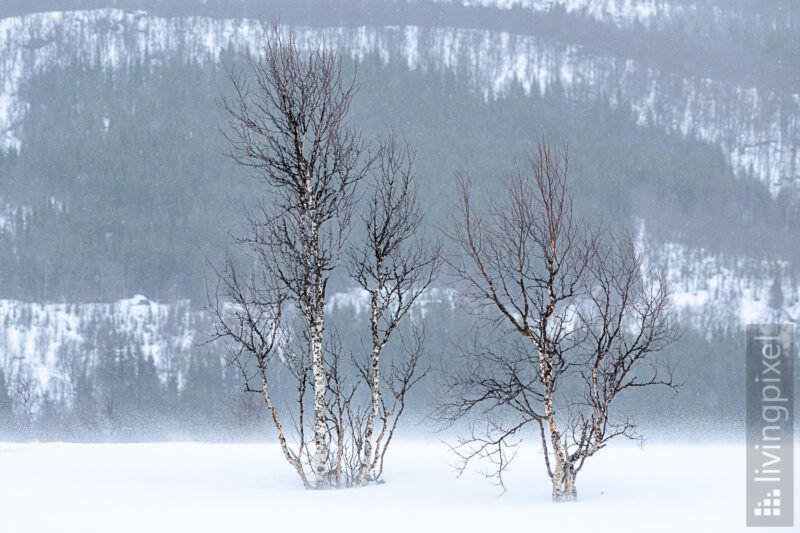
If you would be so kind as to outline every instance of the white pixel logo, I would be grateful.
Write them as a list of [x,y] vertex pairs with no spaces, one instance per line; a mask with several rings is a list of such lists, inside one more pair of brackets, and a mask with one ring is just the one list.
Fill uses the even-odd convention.
[[781,502],[780,497],[780,490],[775,488],[772,492],[767,492],[763,500],[757,503],[753,511],[754,516],[780,516],[781,512],[780,507]]

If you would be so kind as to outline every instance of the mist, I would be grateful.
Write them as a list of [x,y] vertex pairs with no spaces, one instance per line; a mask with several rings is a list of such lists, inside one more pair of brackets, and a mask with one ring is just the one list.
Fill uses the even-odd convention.
[[[4,0],[0,6],[0,502],[3,531],[76,530],[212,530],[254,527],[363,531],[390,518],[389,530],[517,530],[535,523],[568,531],[732,531],[755,525],[793,525],[794,473],[791,451],[797,439],[796,325],[800,317],[800,5],[793,1],[719,0]],[[782,447],[777,466],[752,453],[776,434]],[[775,338],[780,367],[758,342]]]

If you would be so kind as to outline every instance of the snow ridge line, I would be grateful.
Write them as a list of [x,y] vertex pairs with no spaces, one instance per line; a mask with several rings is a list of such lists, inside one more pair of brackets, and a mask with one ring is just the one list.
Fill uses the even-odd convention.
[[[376,53],[385,63],[394,54],[403,57],[411,68],[425,68],[429,65],[451,70],[464,69],[487,99],[501,96],[514,86],[521,86],[526,93],[537,90],[541,94],[558,86],[574,102],[606,100],[617,106],[629,106],[640,125],[652,124],[674,133],[719,145],[735,172],[751,174],[768,185],[775,196],[784,187],[800,187],[800,94],[783,94],[706,78],[685,78],[646,67],[632,60],[588,53],[583,47],[542,40],[531,36],[481,30],[406,26],[362,27],[354,28],[330,27],[325,28],[293,27],[302,47],[321,40],[342,45],[355,59]],[[53,67],[66,66],[75,57],[117,69],[148,57],[164,60],[176,54],[186,61],[214,62],[228,46],[239,52],[253,49],[263,33],[258,21],[243,19],[218,20],[205,17],[163,18],[114,9],[43,13],[0,19],[0,149],[20,149],[22,141],[18,129],[28,105],[19,98],[20,83]]]

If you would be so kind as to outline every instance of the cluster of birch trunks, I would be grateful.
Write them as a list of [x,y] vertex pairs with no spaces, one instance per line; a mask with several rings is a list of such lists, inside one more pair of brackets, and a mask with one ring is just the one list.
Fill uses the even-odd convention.
[[[427,372],[423,320],[413,312],[415,302],[435,283],[452,283],[462,305],[475,315],[475,338],[453,342],[459,363],[447,371],[447,394],[430,411],[442,425],[459,425],[461,437],[453,447],[464,468],[474,458],[489,459],[498,484],[526,427],[539,435],[555,501],[576,499],[575,477],[586,461],[616,435],[635,436],[633,423],[610,413],[611,401],[625,390],[659,385],[676,388],[672,370],[657,354],[676,337],[664,274],[650,269],[632,237],[589,223],[574,213],[568,179],[568,152],[539,139],[527,162],[506,180],[506,189],[476,203],[469,174],[455,174],[454,211],[449,225],[432,237],[426,233],[413,175],[414,149],[390,132],[382,139],[365,139],[350,119],[349,107],[359,87],[357,75],[345,76],[337,49],[324,42],[302,49],[291,35],[272,23],[257,56],[246,56],[243,69],[230,68],[232,95],[221,103],[228,120],[223,132],[232,161],[250,169],[264,185],[265,199],[246,208],[246,230],[233,238],[247,260],[229,258],[208,277],[208,306],[217,319],[212,338],[226,343],[232,364],[241,370],[246,390],[261,394],[275,426],[283,454],[308,489],[372,484],[381,480],[386,454],[411,390]],[[361,354],[344,354],[336,335],[325,323],[327,281],[338,268],[362,289],[368,302],[368,342]],[[277,366],[291,382],[297,400],[284,407],[272,402]]]

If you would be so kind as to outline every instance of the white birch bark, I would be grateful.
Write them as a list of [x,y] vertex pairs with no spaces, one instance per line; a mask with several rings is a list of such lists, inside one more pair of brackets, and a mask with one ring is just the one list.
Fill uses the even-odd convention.
[[311,349],[312,353],[312,369],[314,380],[314,441],[315,445],[314,456],[314,469],[317,488],[326,488],[328,484],[328,430],[326,421],[327,407],[326,401],[327,383],[322,350],[323,318],[318,315],[312,325]]
[[317,489],[327,488],[329,483],[328,460],[328,448],[329,438],[327,422],[327,374],[325,370],[323,348],[324,318],[324,285],[320,255],[319,230],[312,178],[309,172],[306,172],[305,186],[307,215],[310,227],[304,245],[306,252],[306,260],[305,295],[306,299],[305,306],[306,318],[309,330],[309,338],[311,355],[314,393],[314,456],[313,465]]
[[[374,467],[372,439],[374,432],[374,425],[378,414],[380,395],[380,356],[383,346],[379,338],[378,320],[379,320],[378,298],[383,289],[383,283],[380,279],[376,292],[371,295],[371,315],[370,319],[372,336],[371,377],[370,385],[371,391],[371,409],[368,416],[364,436],[364,449],[359,473],[360,483],[365,484],[372,480],[371,471]],[[381,272],[382,265],[379,260],[377,272]]]

